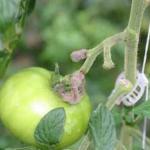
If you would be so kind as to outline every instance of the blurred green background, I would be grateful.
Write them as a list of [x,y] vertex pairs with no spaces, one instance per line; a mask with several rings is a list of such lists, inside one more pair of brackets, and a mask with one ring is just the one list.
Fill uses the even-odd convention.
[[[32,14],[28,19],[25,26],[24,32],[17,46],[13,55],[13,58],[8,68],[5,78],[6,78],[20,69],[25,67],[32,66],[39,66],[44,67],[51,70],[54,70],[54,65],[57,61],[60,67],[60,71],[63,75],[68,74],[76,70],[80,67],[83,62],[79,63],[75,63],[71,62],[70,57],[70,53],[75,50],[82,48],[91,48],[95,46],[100,42],[107,37],[123,30],[127,26],[130,10],[131,0],[112,0],[108,1],[102,0],[43,0],[39,1],[37,0],[36,6]],[[103,61],[103,57],[99,56],[92,68],[86,77],[87,81],[86,87],[91,99],[94,108],[100,101],[105,102],[108,96],[113,88],[115,80],[117,76],[123,69],[123,64],[124,52],[123,45],[120,44],[114,47],[112,51],[113,59],[115,63],[115,68],[107,71],[102,68]],[[12,148],[21,147],[25,146],[16,139],[0,124],[0,150],[10,147]],[[145,15],[142,26],[140,41],[139,46],[139,64],[139,68],[141,67],[141,63],[143,59],[144,49],[148,25],[150,19],[148,15],[150,11],[148,10]],[[150,58],[149,60],[146,71],[149,77],[150,75]]]

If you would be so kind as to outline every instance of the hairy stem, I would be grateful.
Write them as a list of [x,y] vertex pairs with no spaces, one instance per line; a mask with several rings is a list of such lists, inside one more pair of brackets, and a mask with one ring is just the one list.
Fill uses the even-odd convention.
[[[137,138],[141,139],[142,142],[142,135],[141,131],[132,127],[123,125],[124,129],[123,127],[121,133],[120,139],[121,138],[122,141],[124,137],[125,138],[129,138],[128,137],[130,134],[130,138],[133,137],[137,139],[139,139]],[[119,141],[116,149],[119,150],[123,150],[124,145],[125,146],[125,150],[128,150],[125,144],[128,144],[126,143],[121,143]],[[150,139],[148,138],[146,138],[146,142],[149,146],[150,144]],[[126,139],[123,140],[128,141]],[[128,135],[126,135],[127,133]]]
[[[147,5],[147,0],[132,0],[132,4],[130,16],[129,22],[126,30],[126,34],[125,43],[126,41],[125,48],[125,75],[128,80],[134,85],[136,81],[137,67],[137,59],[138,47],[140,31],[143,17],[145,9],[146,9]],[[131,146],[133,141],[132,140],[132,136],[131,136],[129,131],[126,128],[126,126],[123,126],[121,130],[121,136],[122,134],[121,142],[125,145],[127,146],[127,150],[132,150],[132,148]],[[124,131],[125,129],[125,133]],[[123,135],[122,133],[123,131]]]
[[121,144],[118,145],[117,148],[117,150],[122,150],[122,148],[121,143],[123,145],[124,145],[127,150],[132,150],[132,141],[131,143],[132,139],[132,136],[129,131],[128,127],[124,122],[121,130],[120,138]]
[[99,54],[103,51],[104,47],[109,45],[109,47],[111,47],[118,43],[122,41],[124,41],[124,36],[125,38],[124,34],[125,36],[124,32],[122,32],[117,34],[116,34],[106,39],[99,44],[94,48],[90,50],[89,50],[87,58],[83,65],[81,66],[80,71],[84,73],[84,74],[88,73],[88,72],[92,66],[95,60]]
[[[129,126],[128,125],[128,130],[131,134],[133,137],[137,138],[137,137],[141,139],[142,141],[142,134],[140,130],[133,128]],[[146,138],[146,142],[149,146],[150,144],[150,139],[148,138]]]
[[132,82],[134,84],[136,82],[137,64],[137,55],[138,47],[139,37],[141,26],[142,21],[144,12],[147,6],[147,4],[145,0],[132,0],[132,4],[130,16],[129,22],[126,31],[126,39],[125,56],[125,72],[126,78]]

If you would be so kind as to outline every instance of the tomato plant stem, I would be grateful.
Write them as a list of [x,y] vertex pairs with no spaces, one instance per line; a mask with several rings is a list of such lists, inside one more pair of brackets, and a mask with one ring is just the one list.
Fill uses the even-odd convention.
[[125,42],[126,40],[125,49],[125,70],[126,78],[132,82],[134,84],[136,82],[137,64],[137,56],[138,46],[140,30],[143,17],[144,12],[147,6],[147,5],[146,1],[142,0],[132,0],[132,4],[130,16],[129,22],[126,31],[126,35]]
[[122,150],[122,146],[126,146],[124,147],[128,150],[132,150],[132,136],[129,131],[128,127],[124,122],[121,130],[120,139],[121,144],[120,144],[117,146],[117,150]]
[[[133,128],[129,126],[128,125],[128,130],[131,134],[133,137],[142,139],[142,134],[140,130]],[[149,146],[150,144],[150,140],[147,136],[146,141],[146,142]]]
[[[132,4],[131,9],[129,21],[128,25],[126,29],[125,48],[125,61],[124,66],[126,78],[133,84],[135,84],[136,80],[137,68],[137,59],[138,47],[140,31],[143,17],[145,10],[148,5],[146,4],[148,4],[146,0],[132,0]],[[132,150],[132,138],[131,134],[126,127],[126,125],[123,125],[121,129],[121,143],[126,146],[126,147],[128,150]]]

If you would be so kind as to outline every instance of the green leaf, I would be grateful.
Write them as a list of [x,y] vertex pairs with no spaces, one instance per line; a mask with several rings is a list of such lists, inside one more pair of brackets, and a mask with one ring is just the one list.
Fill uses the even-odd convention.
[[27,14],[30,14],[33,10],[35,6],[36,0],[26,0],[27,5],[26,3],[27,6],[26,8],[28,8],[26,10]]
[[35,138],[38,143],[46,145],[54,145],[58,143],[59,143],[60,140],[64,131],[64,125],[66,116],[65,114],[65,110],[62,108],[57,108],[55,109],[54,109],[47,113],[41,120],[36,128],[34,135]]
[[92,113],[91,118],[89,123],[92,139],[92,140],[94,144],[94,149],[92,150],[113,150],[115,149],[116,141],[116,133],[114,121],[113,117],[111,113],[105,106],[99,105],[97,109]]
[[20,32],[18,33],[19,35],[22,30],[22,28],[24,24],[26,16],[30,14],[34,8],[36,0],[9,0],[11,1],[7,0],[1,0],[0,3],[0,31],[3,32],[9,28],[11,27],[12,29],[12,27],[14,28],[14,32]]
[[1,52],[0,50],[0,78],[2,78],[6,70],[11,58],[11,54],[3,52],[4,51]]
[[32,11],[34,9],[36,0],[0,0],[0,23],[4,23],[9,22],[11,23],[12,21],[14,22],[18,16],[23,15],[30,14]]
[[15,19],[17,24],[18,22],[18,26],[20,26],[20,28],[23,27],[23,26],[25,22],[26,17],[32,12],[35,6],[35,4],[36,0],[21,0],[20,3],[18,12],[16,18]]
[[[31,13],[34,7],[35,3],[36,0],[0,0],[0,78],[4,75],[6,69],[11,57],[11,55],[16,44],[17,43],[22,32],[22,29],[24,25],[25,21],[27,15]],[[2,56],[3,55],[1,52],[4,51],[4,53],[9,53],[9,54]]]
[[19,20],[22,16],[24,18],[32,12],[35,6],[36,0],[21,0],[20,2],[20,6],[18,16]]
[[144,102],[141,104],[137,106],[133,109],[133,113],[137,115],[140,115],[150,118],[150,100],[146,102]]
[[1,13],[0,18],[0,25],[4,25],[9,22],[11,23],[14,19],[16,16],[18,11],[19,5],[20,0],[0,0],[0,15]]
[[17,41],[18,41],[20,36],[22,32],[22,29],[24,25],[26,17],[29,13],[33,10],[35,3],[36,0],[0,0],[0,37],[0,50],[4,50],[4,49],[10,52],[12,52],[12,50],[16,45]]

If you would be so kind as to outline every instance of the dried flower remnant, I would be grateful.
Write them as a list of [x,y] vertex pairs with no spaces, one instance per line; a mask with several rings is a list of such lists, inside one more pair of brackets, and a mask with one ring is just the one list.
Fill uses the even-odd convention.
[[87,50],[86,49],[82,49],[80,50],[79,50],[72,52],[71,56],[71,60],[74,62],[79,62],[79,61],[87,58]]
[[65,101],[71,104],[76,104],[80,102],[81,98],[82,97],[84,93],[85,77],[83,73],[81,72],[76,72],[69,76],[70,77],[65,78],[61,81],[55,85],[54,89],[62,98],[63,96],[64,101]]

